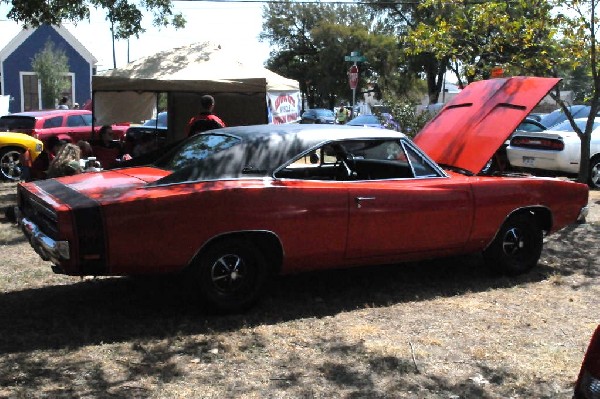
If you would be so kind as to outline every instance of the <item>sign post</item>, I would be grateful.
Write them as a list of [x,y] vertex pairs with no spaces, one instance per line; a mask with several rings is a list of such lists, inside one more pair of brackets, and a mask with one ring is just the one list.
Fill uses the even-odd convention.
[[343,60],[355,63],[350,67],[348,73],[349,85],[353,92],[352,101],[351,117],[353,117],[354,113],[356,98],[356,90],[358,82],[359,76],[358,62],[365,62],[366,58],[357,51],[353,51],[350,56],[345,56]]

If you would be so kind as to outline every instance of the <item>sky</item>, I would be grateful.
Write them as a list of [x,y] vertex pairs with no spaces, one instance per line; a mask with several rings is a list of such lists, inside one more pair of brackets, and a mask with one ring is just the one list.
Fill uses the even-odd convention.
[[[197,42],[210,41],[220,45],[225,50],[235,52],[239,60],[245,64],[263,66],[269,55],[270,49],[268,43],[259,42],[258,37],[262,29],[262,3],[252,2],[173,1],[173,14],[181,12],[187,21],[185,29],[177,30],[171,27],[156,28],[152,26],[151,14],[145,14],[143,25],[146,30],[139,38],[132,37],[129,41],[129,62],[157,52]],[[112,41],[109,24],[105,19],[105,10],[91,10],[90,20],[81,21],[76,25],[68,23],[63,24],[98,60],[98,72],[113,68]],[[19,25],[7,19],[6,15],[11,7],[3,2],[0,6],[0,50],[23,28]],[[124,66],[127,62],[127,40],[115,41],[116,67]]]

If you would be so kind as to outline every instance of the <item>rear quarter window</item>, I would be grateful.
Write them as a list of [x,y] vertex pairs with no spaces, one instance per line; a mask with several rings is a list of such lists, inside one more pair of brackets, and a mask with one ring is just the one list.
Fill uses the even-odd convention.
[[63,118],[62,116],[56,116],[58,117],[53,117],[45,120],[43,124],[43,128],[46,129],[61,127]]

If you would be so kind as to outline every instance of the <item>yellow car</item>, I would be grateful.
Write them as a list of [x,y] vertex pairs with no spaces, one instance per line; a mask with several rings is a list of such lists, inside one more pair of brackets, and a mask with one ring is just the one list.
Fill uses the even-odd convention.
[[43,142],[26,134],[10,132],[0,132],[0,179],[17,181],[20,180],[23,170],[21,163],[22,159],[21,154],[28,150],[32,161],[40,154],[43,149]]

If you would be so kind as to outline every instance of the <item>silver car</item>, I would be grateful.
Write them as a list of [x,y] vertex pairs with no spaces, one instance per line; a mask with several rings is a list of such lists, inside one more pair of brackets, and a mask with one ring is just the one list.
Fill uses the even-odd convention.
[[[518,132],[514,134],[507,149],[508,160],[513,167],[517,167],[534,170],[541,170],[559,172],[569,175],[577,175],[580,168],[580,161],[581,141],[568,120],[541,132]],[[594,122],[590,145],[590,154],[591,160],[589,185],[594,188],[600,188],[600,118],[597,118]],[[578,127],[583,131],[587,122],[587,118],[579,118],[574,120]]]

